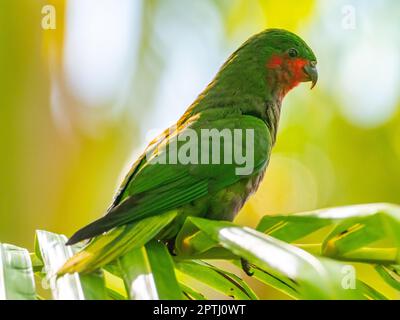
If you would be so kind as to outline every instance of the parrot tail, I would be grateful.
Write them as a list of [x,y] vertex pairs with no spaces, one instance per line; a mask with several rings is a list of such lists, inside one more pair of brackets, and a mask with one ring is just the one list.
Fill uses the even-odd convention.
[[141,247],[154,238],[173,221],[177,214],[176,210],[144,219],[134,223],[115,228],[106,233],[95,238],[85,247],[68,260],[57,272],[57,276],[61,276],[65,274],[77,272],[84,274],[90,273],[110,263],[131,250],[136,249]]

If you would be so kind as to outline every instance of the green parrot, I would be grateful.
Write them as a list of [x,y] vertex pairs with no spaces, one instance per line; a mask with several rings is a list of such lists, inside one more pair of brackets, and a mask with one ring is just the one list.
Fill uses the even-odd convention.
[[[172,244],[188,215],[210,219],[232,221],[252,193],[256,191],[265,173],[276,138],[282,101],[286,94],[299,83],[311,81],[314,88],[318,78],[316,57],[307,44],[298,36],[288,31],[279,29],[267,29],[249,39],[228,58],[214,79],[180,118],[176,125],[168,129],[159,137],[151,142],[143,154],[134,164],[124,181],[106,215],[75,233],[66,244],[71,245],[87,239],[92,239],[84,248],[64,264],[57,275],[76,272],[89,273],[110,263],[130,250],[140,247],[153,238]],[[252,132],[252,136],[233,134],[237,139],[229,144],[243,151],[247,142],[251,141],[251,170],[243,170],[243,161],[214,161],[214,152],[220,152],[220,159],[229,153],[225,147],[228,142],[224,139],[217,148],[204,147],[210,140],[210,136],[203,137],[204,130],[229,133]],[[184,147],[205,161],[164,161],[170,159],[177,160],[174,150]],[[189,142],[183,138],[194,134],[201,138]]]

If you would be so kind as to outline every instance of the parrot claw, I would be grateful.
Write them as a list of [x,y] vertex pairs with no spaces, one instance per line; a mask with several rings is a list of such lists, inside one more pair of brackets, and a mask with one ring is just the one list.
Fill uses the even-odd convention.
[[241,258],[240,261],[241,261],[241,265],[243,270],[246,274],[246,275],[250,276],[250,277],[254,275],[254,273],[255,272],[251,271],[251,266],[249,262],[245,259]]

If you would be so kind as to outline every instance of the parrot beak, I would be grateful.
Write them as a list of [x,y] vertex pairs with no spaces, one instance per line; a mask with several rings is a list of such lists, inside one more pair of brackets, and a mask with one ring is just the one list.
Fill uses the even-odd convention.
[[309,77],[309,81],[313,82],[312,83],[311,89],[313,89],[315,86],[318,80],[318,72],[316,68],[317,61],[311,61],[310,63],[305,66],[304,67],[304,71]]

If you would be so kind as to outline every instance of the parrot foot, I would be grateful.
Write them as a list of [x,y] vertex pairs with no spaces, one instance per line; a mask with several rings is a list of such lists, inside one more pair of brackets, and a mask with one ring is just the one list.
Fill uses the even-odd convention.
[[253,276],[255,274],[253,273],[255,272],[251,271],[251,267],[250,263],[246,259],[242,258],[240,259],[242,268],[245,273],[249,276]]

